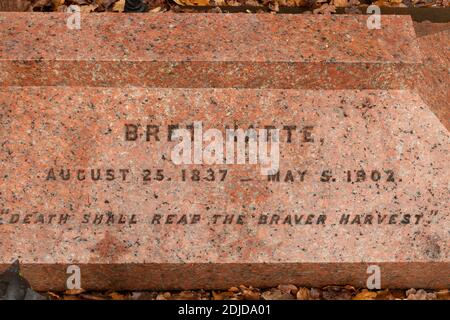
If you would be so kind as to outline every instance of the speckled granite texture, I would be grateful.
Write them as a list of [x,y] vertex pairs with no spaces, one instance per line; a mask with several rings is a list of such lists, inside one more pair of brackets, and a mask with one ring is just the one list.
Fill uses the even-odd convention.
[[194,88],[211,87],[264,88],[343,89],[405,89],[409,79],[421,61],[420,53],[416,41],[411,19],[405,16],[383,16],[383,29],[370,31],[366,26],[366,17],[356,15],[342,16],[246,14],[148,14],[144,15],[116,14],[93,14],[81,15],[81,30],[71,30],[66,27],[67,14],[59,13],[38,14],[34,13],[0,13],[0,85],[114,86],[185,87]]
[[[437,32],[417,39],[408,16],[384,16],[382,30],[367,30],[365,16],[335,16],[224,14],[82,15],[81,31],[66,28],[66,14],[0,13],[0,270],[17,258],[24,262],[23,272],[37,290],[64,289],[67,265],[80,265],[84,289],[153,289],[225,288],[240,284],[264,287],[286,282],[308,285],[348,284],[365,287],[369,263],[381,266],[383,287],[449,288],[449,179],[448,32]],[[168,140],[170,124],[188,125],[200,120],[206,128],[275,126],[281,130],[281,165],[279,181],[269,181],[255,165],[173,165],[169,154],[176,143]],[[126,125],[138,125],[137,141],[126,141]]]
[[[415,92],[401,90],[302,90],[117,88],[43,87],[1,87],[0,92],[0,249],[0,270],[19,257],[24,264],[24,274],[38,290],[63,288],[66,280],[65,265],[74,264],[82,266],[83,288],[135,289],[150,288],[223,288],[240,283],[262,287],[287,282],[315,285],[344,284],[365,285],[367,264],[374,263],[382,266],[382,287],[448,287],[450,275],[449,249],[449,132]],[[205,128],[243,127],[272,125],[281,129],[281,165],[279,181],[268,181],[256,165],[174,165],[170,160],[170,151],[177,142],[168,141],[168,124],[190,125],[194,121],[202,121]],[[140,134],[136,141],[126,141],[125,126],[130,124],[139,125]],[[144,130],[154,126],[160,129],[157,134],[147,136]],[[292,129],[289,141],[287,126]]]
[[449,29],[423,36],[418,38],[419,45],[423,56],[423,62],[422,71],[416,84],[417,91],[430,108],[439,118],[449,131],[450,129],[450,27]]

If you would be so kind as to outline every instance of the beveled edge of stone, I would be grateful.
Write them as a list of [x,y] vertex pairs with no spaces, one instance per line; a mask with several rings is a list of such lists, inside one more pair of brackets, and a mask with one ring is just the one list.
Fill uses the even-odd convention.
[[[371,263],[224,263],[172,263],[158,264],[154,263],[134,264],[130,263],[94,264],[79,264],[83,279],[83,290],[182,290],[201,289],[208,290],[227,289],[233,286],[243,285],[262,288],[267,287],[275,287],[283,283],[291,283],[302,286],[321,287],[329,285],[352,285],[356,287],[367,287],[367,268],[371,265],[378,265],[381,270],[381,287],[392,289],[421,288],[432,289],[444,289],[450,287],[450,262],[398,262],[388,263],[375,261]],[[68,264],[55,264],[21,264],[21,274],[30,282],[33,289],[39,291],[66,291],[67,271]],[[9,264],[0,264],[0,273],[8,268]]]
[[449,73],[450,67],[450,57],[446,56],[446,52],[450,52],[450,23],[446,24],[447,29],[439,30],[435,30],[418,38],[418,43],[424,57],[422,66],[418,75],[415,86],[422,100],[446,128],[448,132],[450,129],[450,77]]
[[367,29],[367,16],[357,15],[324,16],[316,15],[279,15],[236,13],[230,14],[200,13],[174,13],[135,15],[112,13],[90,14],[81,14],[81,30],[68,29],[66,23],[70,13],[22,13],[0,12],[0,61],[116,61],[181,62],[185,61],[232,62],[278,62],[301,63],[321,62],[332,63],[420,63],[422,58],[410,16],[383,16],[381,29]]

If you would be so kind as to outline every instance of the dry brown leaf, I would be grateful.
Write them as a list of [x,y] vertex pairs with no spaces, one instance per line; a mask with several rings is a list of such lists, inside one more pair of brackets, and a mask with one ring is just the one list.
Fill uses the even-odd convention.
[[32,1],[33,4],[32,5],[33,8],[41,8],[51,5],[51,1],[49,0],[38,0],[36,1]]
[[279,289],[284,293],[286,293],[296,295],[298,291],[298,289],[295,285],[289,284],[285,285],[279,285],[278,288]]
[[270,2],[269,5],[269,9],[273,11],[274,12],[279,12],[279,3],[277,2]]
[[393,297],[394,301],[396,299],[402,299],[406,298],[405,292],[404,290],[396,289],[391,289],[390,292]]
[[130,299],[133,300],[155,300],[158,294],[157,292],[151,291],[139,291],[137,292],[132,292],[130,296]]
[[323,14],[328,15],[336,12],[336,9],[334,5],[330,5],[326,3],[324,3],[321,7],[313,10],[313,13],[316,14]]
[[174,0],[178,5],[183,6],[208,6],[209,4],[209,0]]
[[25,11],[29,11],[31,8],[31,0],[1,0],[0,3],[0,11],[19,11],[17,12]]
[[156,300],[168,300],[165,295],[161,293],[157,295]]
[[61,296],[60,296],[55,293],[49,291],[48,293],[47,291],[47,295],[51,297],[53,299],[58,300],[62,299]]
[[224,292],[214,292],[213,290],[213,300],[237,300],[239,299],[238,296],[240,294],[232,292],[228,291]]
[[113,292],[108,295],[114,300],[126,300],[126,296],[118,293],[117,292]]
[[355,287],[354,287],[350,285],[346,285],[344,288],[347,290],[355,292],[356,291]]
[[224,300],[224,299],[223,295],[219,292],[212,291],[212,296],[213,300]]
[[172,295],[172,300],[200,300],[201,296],[201,294],[197,292],[193,291],[182,291],[178,293]]
[[81,298],[79,296],[65,295],[63,296],[63,300],[81,300]]
[[354,300],[372,300],[376,298],[378,293],[369,291],[367,289],[363,289],[362,291],[357,294],[351,299]]
[[320,289],[316,288],[311,288],[310,291],[310,297],[315,300],[320,299],[322,294],[322,291]]
[[287,0],[286,3],[286,5],[291,7],[300,6],[300,7],[305,6],[308,4],[307,0]]
[[242,296],[244,299],[245,300],[260,300],[261,298],[261,294],[257,291],[255,291],[250,289],[246,289],[242,291]]
[[98,5],[96,4],[91,4],[89,5],[85,5],[80,7],[81,13],[87,13],[94,12],[98,7]]
[[322,297],[326,300],[351,300],[352,294],[352,290],[349,290],[344,287],[345,288],[338,286],[328,286],[322,289]]
[[447,289],[443,289],[445,290],[441,290],[437,292],[436,291],[436,295],[439,300],[450,300],[450,291]]
[[161,11],[161,7],[156,7],[152,9],[148,12],[155,13],[160,12]]
[[435,300],[437,299],[437,295],[434,293],[429,293],[422,289],[420,289],[416,291],[416,289],[411,289],[406,292],[406,299],[409,300]]
[[385,289],[387,290],[378,291],[377,293],[376,300],[395,300],[394,296],[392,294],[389,289]]
[[65,1],[66,0],[52,0],[52,8],[54,11],[58,11],[58,8],[63,5],[64,5]]
[[310,290],[308,288],[300,287],[298,290],[296,297],[297,297],[297,300],[310,300],[311,298]]
[[113,6],[113,9],[111,9],[115,12],[124,12],[125,2],[125,0],[121,0],[117,1]]
[[228,289],[228,291],[236,293],[240,291],[240,289],[236,287],[232,287]]
[[64,292],[65,295],[77,295],[82,293],[86,291],[83,289],[69,289]]
[[265,300],[293,300],[294,298],[291,294],[283,293],[281,290],[277,289],[271,289],[271,290],[263,292],[262,294],[262,298]]
[[349,4],[350,3],[346,0],[333,0],[333,3],[335,7],[347,7]]

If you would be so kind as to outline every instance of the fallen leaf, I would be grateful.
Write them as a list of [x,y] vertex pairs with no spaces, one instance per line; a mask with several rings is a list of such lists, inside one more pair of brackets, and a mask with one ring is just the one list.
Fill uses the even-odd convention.
[[178,5],[183,6],[208,6],[209,4],[209,0],[174,0]]
[[52,0],[52,8],[54,11],[58,11],[58,8],[63,5],[64,5],[65,1],[66,0]]
[[390,292],[394,299],[403,299],[407,296],[405,296],[405,292],[404,290],[394,289],[392,290],[390,290]]
[[278,288],[279,289],[284,293],[293,294],[291,295],[296,295],[298,291],[298,289],[295,285],[289,284],[285,285],[279,285]]
[[308,2],[307,0],[287,0],[286,3],[287,6],[296,7],[296,6],[301,7],[306,6]]
[[151,291],[144,291],[140,292],[132,292],[130,298],[132,300],[155,300],[158,294],[157,292]]
[[[78,296],[72,295],[64,295],[62,299],[65,300],[80,300],[82,299]],[[90,300],[92,299],[88,299],[86,300]]]
[[436,295],[439,300],[450,300],[450,291],[447,289],[443,289],[445,290],[441,290],[437,292],[436,291]]
[[376,298],[378,293],[369,291],[367,289],[363,289],[362,291],[357,294],[351,299],[354,300],[372,300]]
[[116,292],[114,292],[108,295],[114,300],[126,300],[126,296],[118,293]]
[[278,2],[270,2],[269,5],[269,9],[273,11],[274,12],[279,12],[279,6]]
[[152,9],[148,12],[156,13],[161,11],[161,7],[157,7]]
[[338,286],[328,286],[322,289],[322,297],[326,300],[350,300],[352,296],[352,294],[351,290]]
[[51,5],[51,0],[39,0],[31,2],[33,3],[32,6],[33,10],[36,9],[42,9],[43,7],[47,7]]
[[98,7],[98,5],[96,4],[92,4],[88,5],[85,5],[80,7],[81,14],[82,13],[87,13],[94,12]]
[[160,293],[160,294],[157,295],[156,300],[168,300],[165,295]]
[[31,0],[3,0],[1,1],[0,2],[0,11],[15,11],[19,12],[26,11],[30,11],[31,7]]
[[294,300],[294,298],[291,294],[283,293],[281,290],[277,289],[271,289],[271,290],[263,292],[262,294],[262,298],[265,300]]
[[297,297],[297,300],[310,300],[311,298],[310,290],[307,288],[300,287],[298,290],[296,297]]
[[324,3],[321,7],[313,10],[313,13],[316,14],[323,14],[328,15],[336,12],[336,9],[334,5],[330,5],[326,3]]
[[[99,5],[97,10],[103,11],[108,10],[112,10],[113,5],[114,5],[117,0],[95,0],[93,4]],[[85,0],[80,0],[83,1]],[[91,0],[90,2],[92,2]]]
[[395,298],[392,294],[389,289],[385,289],[387,290],[378,291],[377,293],[376,300],[395,300]]
[[62,299],[61,296],[60,296],[55,293],[49,291],[48,293],[47,291],[47,294],[50,298],[54,300],[58,300]]
[[231,292],[229,291],[221,292],[217,292],[213,291],[213,300],[239,300],[239,297],[240,293]]
[[111,9],[115,12],[123,12],[125,7],[125,0],[121,0],[117,1],[113,6],[113,9]]
[[171,299],[174,300],[200,300],[201,296],[202,295],[197,292],[191,291],[181,291],[181,292],[173,294]]
[[356,291],[355,287],[354,287],[350,285],[346,285],[344,288],[347,290],[354,292],[356,292]]
[[333,5],[336,7],[347,7],[349,4],[350,3],[346,0],[333,0]]
[[415,289],[411,289],[406,292],[406,300],[435,300],[437,299],[437,295],[434,293],[429,293],[422,289],[417,290],[417,292]]
[[246,289],[242,291],[242,296],[244,300],[259,300],[261,299],[261,295],[260,292],[253,290],[250,289]]
[[224,300],[224,299],[223,295],[219,292],[212,291],[212,296],[213,300]]
[[77,295],[82,293],[86,291],[83,289],[69,289],[64,292],[65,295]]
[[310,291],[310,297],[315,300],[317,300],[321,298],[322,291],[320,289],[316,288],[311,288]]

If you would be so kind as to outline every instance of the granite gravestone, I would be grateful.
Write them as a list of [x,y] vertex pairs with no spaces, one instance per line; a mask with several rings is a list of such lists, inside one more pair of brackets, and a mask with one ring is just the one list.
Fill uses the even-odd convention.
[[[318,286],[336,284],[366,285],[368,265],[380,266],[383,287],[446,287],[449,279],[448,232],[449,132],[409,85],[410,77],[423,63],[409,17],[387,17],[381,30],[367,30],[364,17],[323,17],[255,15],[210,15],[100,16],[82,16],[87,32],[65,31],[64,15],[0,14],[1,47],[0,130],[0,241],[2,269],[19,257],[23,264],[23,272],[36,289],[65,289],[67,265],[81,267],[83,289],[224,288],[238,284],[266,286],[288,283]],[[263,163],[250,163],[250,146],[254,141],[270,150],[276,145],[280,148],[271,161],[277,164],[275,172],[263,172]],[[175,158],[181,140],[193,163],[178,163]],[[227,131],[241,129],[257,135],[228,137]],[[189,134],[187,139],[178,139],[179,128]],[[213,141],[219,141],[213,153],[208,147]],[[275,134],[276,140],[269,135],[259,140],[263,132]],[[238,163],[238,153],[243,152],[244,163]]]

